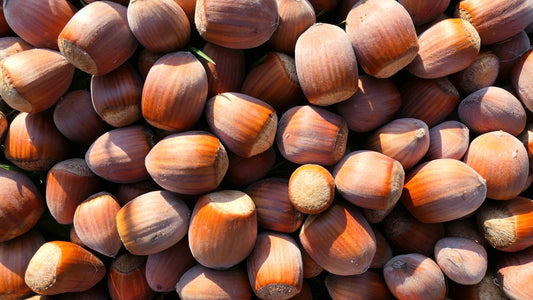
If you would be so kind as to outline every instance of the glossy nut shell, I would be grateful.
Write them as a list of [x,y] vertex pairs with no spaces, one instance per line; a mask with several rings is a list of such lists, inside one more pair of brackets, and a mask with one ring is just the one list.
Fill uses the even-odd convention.
[[401,4],[396,1],[386,0],[371,0],[367,1],[360,1],[352,7],[346,19],[346,30],[356,54],[358,62],[367,74],[379,78],[388,78],[395,74],[409,64],[416,57],[419,47],[418,41],[414,25],[408,12]]
[[129,3],[127,11],[127,18],[128,24],[132,32],[140,43],[145,48],[153,52],[169,52],[181,49],[188,43],[191,32],[191,27],[187,16],[184,10],[179,3],[173,0],[139,1],[134,0]]
[[469,66],[476,58],[480,49],[480,38],[474,27],[467,21],[457,18],[449,18],[441,21],[435,24],[419,35],[418,39],[420,48],[417,55],[414,59],[407,67],[408,71],[418,77],[429,79],[443,77],[462,70]]
[[252,252],[257,236],[257,214],[255,204],[249,196],[241,191],[231,190],[222,190],[201,196],[196,203],[192,213],[188,234],[189,243],[192,254],[199,263],[209,268],[218,269],[228,269],[243,261]]
[[486,181],[487,193],[487,197],[496,200],[507,200],[512,199],[520,194],[527,181],[529,170],[529,161],[527,152],[523,144],[516,138],[510,134],[503,131],[493,131],[480,135],[472,140],[463,160],[468,165],[483,177]]
[[[357,89],[358,70],[356,57],[347,34],[338,27],[331,24],[323,23],[315,23],[300,35],[296,43],[295,50],[295,61],[298,80],[305,96],[310,103],[316,105],[325,106],[340,102],[347,99],[355,93]],[[333,56],[327,54],[333,51],[339,55]]]
[[247,158],[262,153],[268,149],[273,145],[276,134],[278,119],[274,108],[262,100],[244,94],[232,92],[227,92],[215,96],[209,99],[206,104],[205,111],[207,122],[212,132],[217,135],[228,150],[240,156]]
[[84,159],[80,158],[74,158],[61,161],[56,164],[47,172],[45,192],[46,202],[48,208],[53,218],[60,224],[72,224],[75,211],[78,205],[92,195],[100,191],[100,187],[101,181],[99,177],[90,170]]
[[122,245],[117,227],[116,216],[120,209],[120,205],[114,196],[106,192],[102,192],[90,196],[84,202],[80,203],[76,209],[73,219],[73,224],[77,235],[81,241],[85,246],[109,257],[115,257],[118,253]]
[[67,91],[73,78],[74,68],[59,52],[47,49],[31,49],[10,56],[0,62],[1,79],[0,82],[0,94],[6,103],[13,108],[19,111],[31,113],[41,112],[53,106],[62,95]]
[[147,255],[154,254],[169,248],[181,240],[187,233],[190,216],[190,211],[185,202],[173,194],[167,191],[153,191],[142,195],[130,201],[120,209],[116,215],[116,223],[117,229],[123,244],[129,252],[135,255]]
[[340,275],[355,275],[363,273],[368,269],[375,254],[376,250],[376,240],[372,229],[366,220],[356,207],[351,204],[344,202],[334,203],[324,212],[320,214],[308,216],[301,229],[299,235],[300,242],[307,253],[322,267],[327,271],[333,274]]
[[3,14],[10,28],[19,36],[32,45],[38,48],[48,48],[58,50],[57,39],[62,29],[77,11],[77,7],[65,0],[42,1],[28,0],[8,0],[3,5]]
[[400,162],[394,159],[376,151],[361,150],[349,153],[336,165],[332,173],[335,179],[335,184],[338,191],[344,198],[353,204],[362,207],[377,210],[385,210],[391,208],[396,204],[400,197],[404,183],[405,172]]
[[33,228],[44,211],[44,200],[36,186],[27,176],[22,173],[14,171],[10,171],[0,168],[0,183],[2,187],[0,194],[2,201],[0,201],[0,209],[1,213],[0,218],[2,225],[0,232],[0,241],[4,242],[19,236]]
[[279,150],[286,159],[297,164],[314,163],[324,165],[332,165],[336,163],[344,156],[346,149],[348,134],[348,128],[346,122],[342,117],[323,108],[308,105],[304,106],[297,106],[290,109],[283,114],[278,124],[276,143]]
[[198,120],[202,113],[205,103],[208,91],[208,81],[204,68],[195,56],[188,52],[174,52],[166,55],[157,60],[148,73],[142,91],[142,114],[145,120],[153,126],[162,129],[172,131],[182,131],[190,129]]
[[472,168],[466,164],[460,161],[452,159],[437,159],[422,164],[408,172],[405,181],[404,189],[400,199],[410,212],[415,217],[422,222],[429,223],[436,223],[449,221],[463,217],[473,212],[481,206],[487,194],[488,186],[485,179]]
[[170,191],[178,193],[196,195],[206,193],[215,190],[221,182],[228,168],[228,157],[225,149],[217,137],[209,133],[201,131],[193,131],[176,134],[173,134],[165,138],[156,144],[146,157],[145,162],[146,168],[154,181],[162,187]]
[[278,17],[276,0],[239,0],[233,1],[217,0],[213,1],[205,0],[197,0],[195,12],[195,22],[196,28],[201,37],[207,41],[224,47],[236,49],[247,49],[256,47],[266,42],[274,32],[278,25]]
[[518,33],[531,23],[533,16],[533,2],[526,0],[520,0],[498,1],[488,2],[476,0],[461,1],[458,5],[454,15],[472,23],[481,38],[481,43],[484,45],[492,44],[509,38]]
[[49,110],[41,112],[29,114],[24,112],[17,115],[10,124],[4,143],[4,154],[7,159],[17,166],[27,171],[47,171],[55,164],[65,159],[67,155],[68,141],[57,129],[52,120],[52,112]]
[[96,139],[86,152],[85,157],[87,164],[92,171],[99,176],[105,179],[113,182],[122,183],[141,181],[150,178],[144,164],[145,158],[151,149],[155,142],[155,136],[145,125],[131,125],[111,130],[105,133]]
[[[130,30],[127,21],[127,7],[110,1],[96,1],[85,6],[74,15],[65,26],[59,35],[58,40],[59,49],[66,59],[79,69],[87,73],[94,75],[103,75],[108,73],[121,65],[132,56],[139,44]],[[120,48],[120,52],[115,50]]]
[[106,271],[105,266],[102,261],[90,252],[75,244],[63,241],[52,241],[44,244],[40,247],[30,261],[25,274],[25,283],[35,292],[44,295],[54,295],[69,292],[77,292],[86,290],[97,284],[105,275]]

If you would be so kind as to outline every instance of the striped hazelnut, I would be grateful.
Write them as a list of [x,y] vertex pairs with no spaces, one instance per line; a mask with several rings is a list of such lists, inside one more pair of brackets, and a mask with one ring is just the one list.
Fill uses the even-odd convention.
[[437,159],[419,165],[406,174],[405,183],[401,198],[400,199],[412,215],[420,221],[426,223],[436,223],[454,220],[468,215],[480,207],[488,194],[488,182],[472,167],[463,162],[453,159]]
[[473,92],[461,101],[458,107],[458,115],[460,120],[472,131],[480,134],[492,131],[502,130],[514,136],[519,134],[525,129],[527,120],[526,112],[520,101],[513,94],[502,88],[494,86],[490,86]]
[[294,163],[301,164],[311,163],[329,166],[335,164],[344,156],[346,149],[348,134],[348,128],[346,122],[342,117],[323,108],[307,105],[302,106],[296,106],[286,111],[279,120],[276,139],[276,143],[279,150],[283,157]]
[[[345,31],[338,27],[327,23],[315,23],[300,35],[295,46],[295,63],[298,80],[305,96],[309,103],[321,106],[325,106],[344,101],[353,95],[357,89],[358,70],[356,57],[348,36]],[[333,52],[338,55],[330,55]]]
[[39,248],[31,259],[25,273],[25,282],[34,292],[44,295],[55,295],[68,292],[77,292],[86,290],[94,286],[105,276],[106,270],[105,266],[100,259],[87,250],[73,243],[62,241],[52,241],[44,244]]
[[58,50],[57,39],[63,28],[77,11],[77,7],[65,0],[40,1],[38,0],[5,0],[3,4],[3,14],[10,28],[20,37],[33,46],[39,48],[48,48]]
[[26,233],[34,227],[44,211],[44,201],[39,191],[31,179],[23,173],[0,168],[0,186],[3,186],[0,190],[0,213],[0,222],[2,225],[0,228],[0,242],[4,242]]
[[[415,30],[416,28],[417,35],[419,35],[430,27],[439,22],[446,19],[450,18],[450,16],[444,12],[439,15],[433,20],[427,23],[426,23],[419,25],[415,25]],[[413,1],[423,2],[425,1],[415,0]]]
[[429,137],[430,139],[429,148],[425,157],[426,161],[443,158],[462,159],[468,148],[470,140],[470,130],[466,125],[458,121],[450,120],[438,124],[429,129]]
[[215,96],[209,99],[206,104],[205,113],[208,125],[212,132],[217,135],[228,150],[240,156],[247,158],[263,152],[270,148],[273,144],[275,139],[278,119],[275,111],[273,107],[265,102],[256,98],[241,93],[227,92]]
[[170,52],[181,49],[189,42],[191,31],[191,27],[187,15],[178,2],[171,0],[141,1],[133,0],[127,6],[127,19],[129,27],[136,38],[143,47],[153,52]]
[[313,215],[309,215],[300,230],[299,237],[301,243],[306,252],[310,255],[313,260],[330,273],[338,275],[355,275],[363,273],[369,268],[372,260],[376,252],[376,240],[372,229],[366,220],[356,207],[346,202],[342,202],[333,203],[324,213]]
[[186,14],[188,19],[189,19],[189,23],[190,25],[194,24],[195,8],[196,4],[196,0],[174,0],[174,2],[178,3],[179,6],[183,9]]
[[77,235],[83,244],[87,247],[109,257],[115,257],[118,253],[122,245],[117,227],[116,216],[120,209],[120,205],[114,196],[106,192],[100,192],[89,197],[77,206],[73,219],[73,224]]
[[387,262],[383,270],[383,273],[386,284],[392,294],[399,299],[445,299],[446,293],[446,280],[444,275],[435,261],[428,257],[417,253],[411,253],[409,254],[397,255]]
[[397,252],[402,253],[419,253],[428,256],[433,253],[435,244],[439,239],[443,238],[445,233],[443,223],[422,223],[410,214],[403,206],[399,204],[383,219],[383,233],[391,247]]
[[522,142],[510,134],[503,131],[493,131],[480,135],[472,140],[463,160],[469,166],[482,176],[486,181],[487,194],[486,197],[496,200],[506,200],[513,199],[521,193],[523,188],[527,182],[529,170],[529,160],[527,152]]
[[428,23],[438,18],[440,14],[444,13],[450,4],[450,0],[424,1],[426,0],[399,0],[398,2],[407,10],[413,21],[415,25],[419,25]]
[[227,269],[240,263],[252,252],[257,236],[257,211],[253,200],[245,193],[235,190],[221,190],[201,196],[195,204],[192,214],[188,232],[189,245],[194,258],[201,264],[207,267],[217,269]]
[[152,299],[154,295],[154,291],[150,287],[147,282],[145,274],[146,264],[146,257],[133,255],[129,253],[125,253],[113,260],[108,268],[107,281],[108,292],[112,300],[127,299]]
[[67,158],[68,140],[58,131],[53,122],[52,111],[48,110],[38,113],[33,113],[29,114],[24,112],[18,114],[12,121],[8,130],[4,143],[4,152],[5,158],[20,168],[27,171],[47,171],[55,164]]
[[146,77],[149,71],[156,61],[165,55],[167,53],[156,53],[149,51],[145,48],[143,48],[139,53],[137,59],[137,69],[139,70],[141,77],[142,75],[143,80],[147,78]]
[[391,295],[386,284],[382,274],[372,270],[370,270],[358,275],[342,276],[331,274],[327,274],[325,278],[325,284],[330,297],[335,300],[347,299],[358,300],[368,299],[381,300],[386,300],[391,299]]
[[253,293],[252,292],[246,271],[239,267],[235,267],[227,270],[215,270],[198,264],[189,269],[180,279],[176,286],[176,290],[180,298],[184,300],[209,299],[251,299]]
[[278,26],[278,16],[276,0],[256,0],[252,1],[246,0],[227,1],[223,0],[196,0],[195,21],[196,28],[201,37],[207,41],[225,47],[235,49],[245,49],[254,48],[266,42],[271,36]]
[[[416,28],[417,35],[419,35],[432,26],[437,23],[443,20],[450,18],[450,16],[445,13],[442,13],[434,20],[424,24],[419,25],[415,25],[415,30]],[[420,0],[416,0],[414,1],[418,1]],[[421,1],[419,2],[423,2],[425,1]]]
[[368,75],[379,78],[387,78],[392,76],[405,67],[416,57],[419,49],[419,44],[413,22],[407,10],[399,2],[392,0],[368,0],[357,2],[351,9],[346,18],[346,32],[350,40],[357,57],[357,61]]
[[143,194],[150,192],[155,191],[160,189],[158,185],[151,179],[146,180],[133,183],[127,183],[119,184],[115,192],[115,195],[121,206],[125,205],[127,203],[137,197]]
[[429,129],[425,122],[414,118],[398,118],[384,125],[373,132],[366,140],[365,148],[369,150],[376,151],[386,155],[398,161],[402,166],[404,170],[408,170],[415,166],[426,154],[430,145]]
[[197,263],[192,254],[189,247],[188,239],[185,237],[171,247],[160,252],[148,255],[146,263],[146,280],[151,289],[157,292],[169,292],[174,291],[178,282],[183,275]]
[[349,153],[345,156],[336,165],[332,173],[335,180],[335,185],[339,193],[348,201],[357,206],[377,210],[385,210],[395,205],[400,197],[404,183],[405,172],[399,161],[378,152],[366,150],[360,150]]
[[172,192],[195,195],[206,193],[215,190],[221,182],[225,175],[228,168],[228,157],[225,149],[217,137],[209,133],[201,131],[191,131],[189,132],[179,133],[170,135],[158,142],[147,155],[145,161],[146,168],[154,181],[163,188]]
[[1,37],[0,40],[0,60],[20,52],[31,49],[34,47],[28,43],[21,38],[19,37],[9,37],[5,36],[7,37]]
[[75,212],[78,205],[92,195],[100,191],[100,186],[101,182],[100,178],[90,170],[84,159],[78,158],[72,158],[57,163],[47,172],[45,192],[46,204],[53,218],[60,224],[72,224]]
[[462,70],[466,68],[474,61],[478,54],[480,49],[480,38],[475,28],[469,22],[459,18],[449,18],[436,23],[418,36],[419,48],[418,54],[410,64],[406,67],[409,72],[418,77],[429,79],[443,77]]
[[298,241],[299,248],[301,253],[303,266],[303,277],[306,278],[312,278],[316,277],[321,274],[324,270],[324,269],[313,260],[305,250],[302,245]]
[[68,241],[72,242],[73,243],[82,247],[87,248],[83,242],[81,240],[75,230],[74,226],[71,226],[69,232],[69,237]]
[[274,166],[276,162],[276,158],[277,154],[273,146],[267,150],[261,153],[248,158],[241,157],[233,153],[228,153],[228,166],[227,173],[225,177],[225,180],[234,185],[241,188],[250,184],[266,176]]
[[84,72],[94,75],[103,75],[108,73],[126,62],[134,53],[138,44],[127,23],[127,7],[110,1],[95,1],[85,6],[76,13],[68,22],[64,27],[58,37],[58,43],[59,49],[69,62]]
[[514,253],[503,253],[497,256],[496,261],[496,281],[500,288],[505,294],[505,295],[511,299],[528,299],[533,292],[533,289],[530,283],[530,280],[533,275],[533,248],[530,247],[522,251]]
[[192,128],[201,116],[206,100],[208,89],[208,83],[206,73],[202,65],[194,55],[189,52],[180,51],[167,54],[156,61],[149,71],[143,86],[141,103],[142,107],[142,115],[147,122],[153,126],[162,129],[170,131],[183,131]]
[[370,265],[370,268],[376,269],[383,268],[387,261],[389,261],[393,256],[393,250],[387,239],[380,229],[376,225],[372,225],[373,231],[376,238],[376,253],[374,256]]
[[182,199],[178,198],[175,194],[167,191],[153,191],[139,196],[125,204],[116,214],[116,224],[120,238],[126,249],[131,253],[135,255],[147,255],[154,254],[169,248],[184,238],[187,232],[190,218],[190,210]]
[[446,276],[455,282],[466,285],[475,284],[479,283],[485,275],[488,267],[488,263],[487,252],[483,246],[470,239],[457,237],[446,237],[439,240],[435,245],[434,256],[437,263]]
[[0,71],[2,75],[0,82],[0,94],[2,98],[8,105],[14,109],[22,112],[35,113],[43,111],[53,106],[58,100],[68,89],[72,81],[74,73],[74,67],[59,52],[47,49],[30,49],[12,55],[4,59],[0,63]]
[[91,91],[91,98],[94,109],[103,120],[114,127],[121,127],[129,125],[135,122],[141,118],[141,99],[143,84],[140,76],[131,64],[125,64],[104,75],[98,76],[92,76],[90,87]]
[[533,49],[530,49],[517,60],[512,69],[511,74],[511,82],[515,92],[524,105],[529,111],[533,111]]
[[491,48],[494,54],[497,55],[500,64],[499,69],[498,77],[497,77],[499,81],[508,81],[510,78],[511,71],[516,61],[525,53],[529,50],[530,46],[530,39],[525,31],[521,31],[513,36],[507,39],[492,45]]
[[303,282],[303,265],[301,253],[295,240],[287,234],[265,231],[258,235],[254,248],[250,255],[246,261],[247,271],[250,284],[256,296],[262,299],[287,299],[293,297],[301,291]]
[[455,16],[463,19],[471,23],[479,34],[482,45],[492,44],[509,38],[518,33],[531,23],[533,16],[533,2],[526,0],[518,0],[496,1],[489,2],[478,0],[465,0],[458,3],[455,12]]
[[125,127],[111,130],[98,137],[90,146],[85,155],[85,159],[90,169],[99,176],[111,182],[122,183],[141,181],[150,178],[144,163],[145,159],[155,142],[155,136],[145,125],[130,125]]

